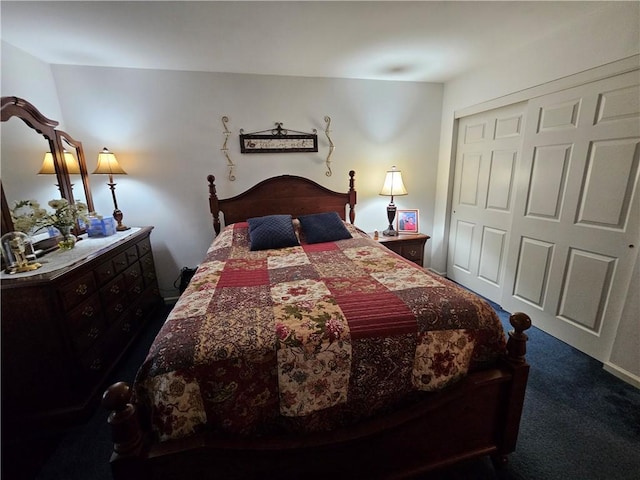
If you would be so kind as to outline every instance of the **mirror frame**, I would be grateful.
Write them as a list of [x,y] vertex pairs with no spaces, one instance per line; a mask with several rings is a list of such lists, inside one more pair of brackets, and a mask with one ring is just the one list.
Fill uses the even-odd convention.
[[86,204],[89,212],[94,212],[95,210],[90,187],[88,170],[82,144],[80,141],[76,140],[67,133],[61,130],[55,130],[56,140],[60,145],[63,152],[65,144],[74,149],[76,154],[76,159],[78,160],[84,191]]
[[[28,126],[45,137],[49,144],[53,157],[57,180],[61,196],[73,204],[74,200],[70,178],[66,164],[63,159],[64,146],[63,141],[75,149],[80,168],[87,206],[90,212],[95,211],[89,183],[89,177],[86,165],[82,144],[65,132],[55,129],[60,123],[46,117],[32,104],[26,100],[15,96],[7,96],[0,99],[0,121],[5,122],[14,117],[20,118]],[[15,230],[10,213],[10,209],[2,188],[1,205],[2,232],[4,233]],[[77,225],[76,232],[82,233]]]

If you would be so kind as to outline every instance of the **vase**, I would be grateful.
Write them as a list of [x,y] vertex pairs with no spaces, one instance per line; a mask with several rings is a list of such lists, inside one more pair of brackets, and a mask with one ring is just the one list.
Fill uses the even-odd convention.
[[71,232],[72,226],[62,226],[58,228],[63,238],[58,243],[59,248],[62,250],[70,250],[74,248],[76,243],[77,239]]

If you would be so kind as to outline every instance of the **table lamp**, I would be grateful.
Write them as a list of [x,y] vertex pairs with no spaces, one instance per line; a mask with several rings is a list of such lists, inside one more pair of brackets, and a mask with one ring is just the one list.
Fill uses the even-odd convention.
[[93,174],[109,174],[109,182],[108,184],[111,190],[114,206],[113,216],[117,223],[116,230],[121,231],[128,230],[130,227],[123,225],[122,222],[123,214],[118,207],[115,191],[116,184],[113,181],[113,174],[122,174],[126,175],[126,173],[119,164],[116,158],[116,156],[105,147],[98,155],[98,164]]
[[393,200],[395,196],[407,195],[408,193],[403,183],[401,171],[397,170],[395,166],[392,166],[392,169],[386,172],[386,176],[380,195],[385,196],[390,196],[391,200],[387,208],[387,214],[389,225],[387,229],[383,231],[383,236],[397,236],[398,232],[394,229],[393,224],[397,210]]
[[[64,150],[63,155],[67,168],[68,174],[80,174],[80,167],[78,162],[76,158],[68,151]],[[51,152],[46,152],[43,161],[42,165],[37,175],[46,174],[56,174],[53,156]],[[71,184],[71,188],[73,188],[73,184]],[[58,184],[55,185],[60,188]]]

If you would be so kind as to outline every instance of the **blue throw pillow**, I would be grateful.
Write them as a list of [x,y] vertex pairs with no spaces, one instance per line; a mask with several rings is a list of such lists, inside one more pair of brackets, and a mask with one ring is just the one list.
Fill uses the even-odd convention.
[[248,219],[249,228],[250,250],[253,251],[269,249],[278,249],[300,245],[294,231],[291,215],[268,215],[270,216],[256,217]]
[[328,212],[324,213],[300,216],[299,218],[304,239],[308,244],[328,242],[352,238],[352,236],[344,224],[337,212]]

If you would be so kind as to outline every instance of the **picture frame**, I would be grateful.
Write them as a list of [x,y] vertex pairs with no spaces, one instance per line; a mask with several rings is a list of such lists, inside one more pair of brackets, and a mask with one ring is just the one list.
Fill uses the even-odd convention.
[[401,234],[419,234],[419,209],[398,209],[396,217],[396,230]]
[[281,122],[276,122],[276,128],[252,133],[246,133],[241,128],[239,137],[241,153],[282,153],[305,152],[318,152],[318,145],[317,132],[314,128],[313,133],[307,133],[283,128]]

